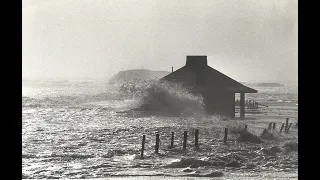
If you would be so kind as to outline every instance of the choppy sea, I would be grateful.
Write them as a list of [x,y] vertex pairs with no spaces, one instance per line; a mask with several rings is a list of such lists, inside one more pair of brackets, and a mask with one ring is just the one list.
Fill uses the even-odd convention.
[[[182,140],[181,135],[184,130],[190,130],[195,127],[201,129],[200,145],[213,141],[208,128],[214,125],[215,117],[186,116],[148,115],[121,113],[131,109],[137,104],[137,100],[133,98],[124,98],[119,95],[119,88],[108,84],[103,81],[39,81],[25,80],[22,84],[22,170],[23,178],[100,178],[112,176],[139,175],[149,175],[178,174],[182,172],[172,168],[171,164],[178,161],[185,157],[196,157],[205,160],[212,149],[207,149],[197,153],[193,151],[182,153],[179,148]],[[276,107],[298,107],[298,89],[297,84],[285,84],[283,87],[259,87],[251,86],[260,92],[256,94],[248,94],[246,97],[264,104]],[[154,136],[157,132],[161,134],[160,155],[154,154]],[[140,159],[141,137],[146,133],[145,159]],[[171,132],[176,132],[175,144],[177,149],[169,151],[167,147],[170,143]]]

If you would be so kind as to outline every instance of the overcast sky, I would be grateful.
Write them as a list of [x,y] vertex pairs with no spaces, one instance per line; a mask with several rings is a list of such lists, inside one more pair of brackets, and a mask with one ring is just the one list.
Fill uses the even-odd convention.
[[23,13],[22,70],[23,78],[100,78],[108,78],[121,70],[141,68],[153,70],[162,70],[171,71],[171,65],[176,69],[185,65],[186,55],[207,55],[209,65],[234,79],[243,82],[270,81],[285,82],[298,80],[298,37],[298,9],[297,0],[203,0],[199,1],[189,0],[143,0],[116,0],[112,1],[102,0],[23,0]]

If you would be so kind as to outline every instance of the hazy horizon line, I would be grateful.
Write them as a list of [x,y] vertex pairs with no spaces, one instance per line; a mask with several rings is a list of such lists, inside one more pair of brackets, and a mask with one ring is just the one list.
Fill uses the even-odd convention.
[[[112,77],[108,78],[101,77],[93,78],[74,78],[56,77],[44,77],[38,78],[30,77],[28,78],[22,78],[22,82],[25,81],[60,81],[104,81],[108,82]],[[236,82],[243,83],[298,83],[298,81],[274,81],[268,80],[270,81],[265,80],[267,81],[238,81]]]

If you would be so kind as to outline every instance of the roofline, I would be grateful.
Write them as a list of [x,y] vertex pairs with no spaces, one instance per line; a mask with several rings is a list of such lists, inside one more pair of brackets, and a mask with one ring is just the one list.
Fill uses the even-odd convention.
[[166,78],[172,74],[184,68],[185,67],[187,68],[188,67],[184,66],[182,67],[181,67],[178,69],[174,71],[159,79],[160,80],[167,80],[164,78]]
[[[222,90],[237,93],[258,93],[258,91],[252,88],[248,87],[233,79],[217,70],[207,65],[207,67],[208,67],[212,69],[225,76],[225,77],[238,84],[243,87],[237,88],[232,88],[228,87],[226,88],[221,88],[221,91]],[[182,67],[173,72],[172,72],[169,74],[159,79],[159,81],[171,81],[169,80],[165,79],[174,73],[184,68],[188,68],[189,69],[186,65]],[[219,91],[220,89],[212,89],[212,90],[216,90]],[[201,89],[203,87],[196,86]],[[239,89],[244,89],[242,90]]]

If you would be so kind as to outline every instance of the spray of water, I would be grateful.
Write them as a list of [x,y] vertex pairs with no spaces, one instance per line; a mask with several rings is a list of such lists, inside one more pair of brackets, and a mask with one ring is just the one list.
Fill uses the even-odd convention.
[[146,83],[142,85],[130,85],[125,91],[127,94],[127,96],[134,97],[136,100],[136,107],[134,110],[143,112],[160,114],[167,115],[188,115],[200,114],[204,113],[204,108],[203,97],[195,95],[191,93],[185,88],[180,84],[169,82],[156,82],[154,83]]

